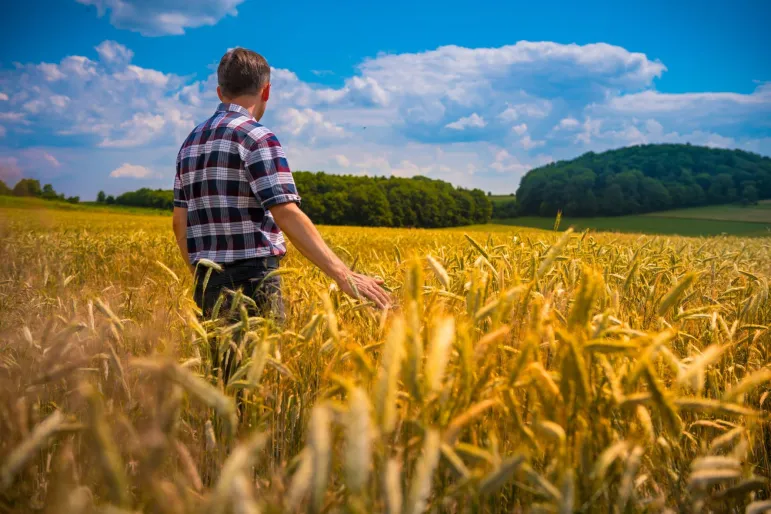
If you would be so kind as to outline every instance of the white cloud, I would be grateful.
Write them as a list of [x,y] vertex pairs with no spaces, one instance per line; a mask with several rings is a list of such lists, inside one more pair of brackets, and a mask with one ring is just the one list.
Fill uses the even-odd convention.
[[33,114],[38,113],[43,110],[44,104],[43,100],[37,99],[38,100],[33,100],[26,103],[22,105],[23,109]]
[[469,116],[463,117],[451,123],[448,123],[445,127],[450,129],[457,130],[464,130],[468,128],[484,128],[488,123],[480,116],[476,113],[473,113]]
[[61,108],[65,108],[70,101],[70,98],[64,95],[54,95],[49,98],[49,101],[55,106]]
[[44,160],[51,165],[57,168],[61,166],[61,163],[52,155],[47,152],[43,151],[41,155]]
[[528,128],[527,124],[523,123],[522,123],[512,127],[512,131],[513,131],[518,135],[522,135],[526,132]]
[[105,40],[95,48],[101,60],[106,63],[123,64],[130,62],[134,55],[133,51],[121,44],[114,41]]
[[134,65],[128,65],[124,71],[115,75],[115,78],[122,81],[137,81],[141,83],[148,84],[159,87],[164,87],[168,85],[172,76],[158,71],[139,67]]
[[350,161],[345,155],[339,154],[334,157],[335,161],[339,166],[343,168],[347,168],[350,167]]
[[572,117],[567,117],[560,120],[559,124],[554,129],[559,129],[572,130],[577,128],[580,126],[580,122],[576,119]]
[[106,138],[98,145],[102,147],[133,147],[142,145],[152,140],[156,134],[160,133],[167,123],[162,115],[154,115],[150,113],[137,113],[129,120],[121,124],[122,133],[122,137],[116,139]]
[[530,135],[525,135],[520,141],[521,146],[528,151],[534,148],[540,147],[545,145],[545,141],[541,140],[533,140]]
[[9,96],[8,95],[4,93],[0,93],[0,101],[7,101],[9,100]]
[[59,69],[59,65],[48,63],[42,63],[38,65],[38,69],[40,70],[47,81],[51,82],[63,79],[65,76]]
[[133,178],[137,179],[150,178],[154,177],[153,171],[146,167],[138,165],[134,165],[129,163],[124,163],[119,167],[112,171],[109,176],[115,178]]
[[346,131],[341,127],[325,119],[321,113],[309,108],[300,110],[293,108],[289,108],[281,115],[282,121],[280,125],[281,129],[296,137],[299,136],[305,136],[313,143],[320,139],[339,138],[346,136]]
[[[273,95],[263,123],[274,130],[285,147],[292,169],[324,169],[331,172],[406,176],[422,174],[464,186],[512,192],[527,169],[558,159],[571,159],[580,153],[648,142],[687,142],[716,146],[736,146],[771,155],[771,87],[761,83],[753,93],[698,93],[668,94],[655,91],[652,81],[667,68],[643,55],[608,45],[568,45],[523,42],[499,48],[444,47],[423,53],[383,54],[363,62],[352,76],[341,78],[342,86],[330,87],[304,81],[290,70],[272,69]],[[59,167],[55,171],[70,180],[54,187],[106,187],[104,169],[120,170],[125,163],[142,162],[151,170],[172,170],[179,145],[192,128],[212,114],[217,104],[215,75],[210,74],[198,80],[131,64],[132,51],[114,42],[103,42],[88,56],[66,56],[57,63],[30,63],[0,70],[0,83],[6,100],[0,102],[0,122],[6,129],[0,155],[16,157],[27,175],[48,172],[53,166],[40,156],[32,159],[15,150],[35,143],[23,130],[50,136]],[[137,184],[158,177],[151,172],[137,179]]]
[[220,20],[227,15],[233,16],[237,15],[236,7],[245,0],[189,0],[185,1],[175,0],[76,0],[80,3],[97,7],[98,16],[103,16],[109,11],[111,23],[117,28],[135,31],[147,36],[176,35],[183,34],[186,29],[216,24]]

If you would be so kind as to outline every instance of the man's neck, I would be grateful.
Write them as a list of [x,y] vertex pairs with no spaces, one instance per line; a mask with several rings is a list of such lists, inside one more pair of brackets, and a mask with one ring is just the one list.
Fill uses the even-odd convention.
[[252,116],[256,118],[255,113],[260,112],[261,102],[260,98],[256,96],[252,95],[245,95],[230,99],[223,99],[223,102],[226,103],[237,105],[247,110]]

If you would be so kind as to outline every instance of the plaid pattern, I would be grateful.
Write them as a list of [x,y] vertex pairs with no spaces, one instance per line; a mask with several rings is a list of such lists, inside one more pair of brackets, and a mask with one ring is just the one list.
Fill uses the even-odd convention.
[[234,104],[220,104],[213,116],[193,130],[183,144],[177,158],[177,169],[174,186],[174,206],[188,208],[187,227],[187,245],[191,264],[203,258],[219,263],[228,263],[242,259],[284,255],[286,251],[284,237],[268,209],[278,203],[301,202],[283,150],[275,135],[256,121],[246,109]]

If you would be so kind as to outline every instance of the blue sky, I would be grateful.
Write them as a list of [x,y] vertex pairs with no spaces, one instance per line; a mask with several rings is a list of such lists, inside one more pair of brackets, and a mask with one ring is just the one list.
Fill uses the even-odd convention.
[[225,49],[241,45],[263,53],[273,67],[274,96],[264,122],[279,135],[294,169],[407,176],[419,174],[502,193],[514,191],[526,170],[551,161],[630,144],[670,141],[745,149],[771,156],[771,33],[765,25],[771,17],[769,1],[642,2],[519,2],[393,1],[389,3],[231,0],[53,0],[37,2],[34,10],[15,2],[5,8],[0,25],[6,43],[0,50],[0,178],[11,184],[24,175],[38,178],[69,194],[92,198],[100,188],[114,194],[144,186],[170,188],[178,145],[194,125],[206,118],[216,105],[214,69]]

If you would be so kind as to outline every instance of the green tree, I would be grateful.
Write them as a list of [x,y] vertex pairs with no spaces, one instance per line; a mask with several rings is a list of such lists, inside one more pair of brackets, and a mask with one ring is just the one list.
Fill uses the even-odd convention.
[[742,204],[747,205],[753,205],[758,203],[759,197],[758,190],[754,183],[746,183],[743,188],[742,193]]
[[42,189],[41,195],[40,195],[43,199],[50,200],[55,200],[59,198],[58,195],[51,184],[45,184]]
[[111,195],[108,195],[105,200],[105,203],[109,205],[115,204],[115,197]]
[[13,193],[12,189],[7,186],[1,179],[0,181],[0,196],[9,196],[13,194]]
[[100,190],[97,195],[96,201],[98,202],[96,203],[105,203],[106,199],[106,196],[104,192]]
[[13,187],[13,194],[16,196],[37,197],[41,196],[42,192],[41,186],[39,181],[35,179],[22,179]]

